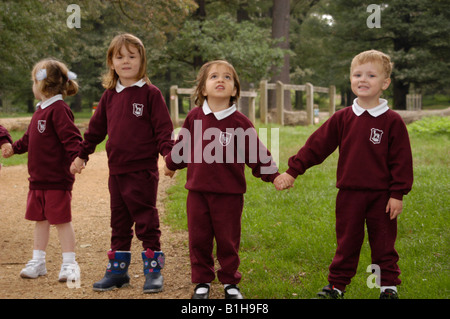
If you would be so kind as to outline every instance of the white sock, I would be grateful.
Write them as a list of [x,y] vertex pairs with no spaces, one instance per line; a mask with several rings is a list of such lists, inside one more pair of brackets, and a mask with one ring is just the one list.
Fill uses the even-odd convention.
[[[234,288],[230,288],[232,289],[227,290],[228,294],[232,295],[236,295],[240,293],[239,292],[237,289]],[[229,284],[224,284],[224,288],[226,288],[231,285]]]
[[76,263],[75,258],[75,252],[64,252],[66,253],[62,253],[63,260],[63,264],[74,264]]
[[33,255],[32,259],[35,260],[41,261],[45,261],[46,252],[42,250],[33,250]]
[[391,289],[395,291],[396,293],[397,291],[397,290],[396,286],[381,286],[381,292],[383,292],[387,289]]
[[[201,287],[197,289],[196,290],[195,292],[199,294],[206,294],[208,291],[208,289],[203,287]],[[210,286],[210,283],[204,283],[209,286]]]

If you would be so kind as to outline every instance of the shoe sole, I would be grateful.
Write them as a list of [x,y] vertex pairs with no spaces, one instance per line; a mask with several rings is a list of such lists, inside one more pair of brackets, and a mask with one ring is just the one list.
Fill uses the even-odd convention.
[[20,277],[26,279],[35,279],[41,276],[43,276],[47,275],[47,272],[43,273],[41,273],[35,276],[31,276],[26,274],[20,273]]
[[93,291],[100,292],[110,291],[116,289],[125,288],[131,285],[128,283],[126,283],[119,286],[115,285],[110,287],[104,288],[99,288],[93,287]]
[[155,289],[147,289],[143,290],[143,293],[155,293],[162,292],[163,290],[163,288],[159,288]]

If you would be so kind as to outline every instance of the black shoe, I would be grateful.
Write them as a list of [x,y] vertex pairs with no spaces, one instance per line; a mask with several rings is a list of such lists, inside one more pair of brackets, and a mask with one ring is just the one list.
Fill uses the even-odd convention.
[[339,291],[335,290],[334,286],[331,283],[323,288],[321,292],[317,293],[318,297],[322,299],[343,299],[344,295],[343,291],[341,294]]
[[[244,299],[239,289],[236,285],[232,284],[233,285],[228,285],[225,289],[225,299]],[[236,289],[238,293],[236,294],[231,294],[227,291],[231,289]]]
[[387,288],[389,289],[385,289],[385,291],[381,292],[379,299],[399,299],[397,292],[395,290],[391,289]]
[[163,277],[160,272],[150,272],[145,275],[145,279],[146,278],[143,289],[143,293],[157,293],[163,291]]
[[104,276],[101,280],[93,284],[93,290],[96,291],[102,292],[103,291],[107,291],[111,290],[115,288],[120,288],[128,286],[130,281],[130,278],[127,272],[125,273],[119,274],[115,274],[107,271]]
[[[200,283],[199,285],[198,283],[194,289],[194,294],[192,295],[192,299],[209,299],[210,285],[204,283]],[[207,290],[207,292],[205,293],[199,293],[196,291],[200,288],[206,288]]]

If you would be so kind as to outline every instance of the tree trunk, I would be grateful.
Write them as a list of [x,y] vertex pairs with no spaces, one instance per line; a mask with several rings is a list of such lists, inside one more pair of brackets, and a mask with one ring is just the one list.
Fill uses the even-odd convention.
[[[289,49],[289,31],[290,9],[290,0],[273,0],[272,29],[272,38],[277,39],[282,39],[278,46],[283,49]],[[284,63],[282,67],[273,69],[274,75],[270,81],[272,83],[279,81],[283,82],[285,84],[290,83],[290,59],[289,54],[285,54],[284,59]],[[292,110],[290,91],[285,91],[284,102],[284,108],[288,110]],[[275,92],[271,89],[269,92],[269,108],[275,108],[276,102]]]
[[[196,0],[198,7],[196,11],[193,15],[196,19],[202,22],[206,19],[206,15],[205,0]],[[194,69],[198,69],[207,61],[204,61],[201,55],[197,55],[193,57],[193,63]],[[195,50],[198,51],[196,46]]]
[[79,93],[74,96],[74,99],[70,106],[73,112],[81,112],[82,110],[82,95]]

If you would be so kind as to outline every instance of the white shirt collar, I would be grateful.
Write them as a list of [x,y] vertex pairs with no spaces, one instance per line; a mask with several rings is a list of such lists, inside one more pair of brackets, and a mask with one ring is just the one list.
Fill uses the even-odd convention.
[[236,105],[234,104],[230,107],[224,110],[217,112],[212,112],[212,111],[209,106],[206,99],[205,100],[203,104],[202,109],[205,115],[207,115],[211,113],[213,113],[217,120],[221,120],[226,118],[232,114],[236,111]]
[[[126,87],[121,84],[120,81],[121,80],[118,80],[115,88],[117,93],[119,93],[125,89]],[[131,85],[130,86],[130,87],[135,86],[141,87],[145,85],[147,83],[142,79],[138,81]]]
[[387,104],[387,100],[383,99],[379,99],[380,104],[377,106],[373,108],[369,109],[365,109],[358,105],[357,101],[357,97],[353,102],[352,109],[355,114],[355,115],[359,116],[362,115],[366,110],[372,117],[377,117],[389,110],[389,108]]
[[41,107],[39,108],[44,109],[46,108],[55,102],[61,100],[63,100],[62,94],[58,94],[48,99],[43,102],[39,102],[36,106],[36,108]]

